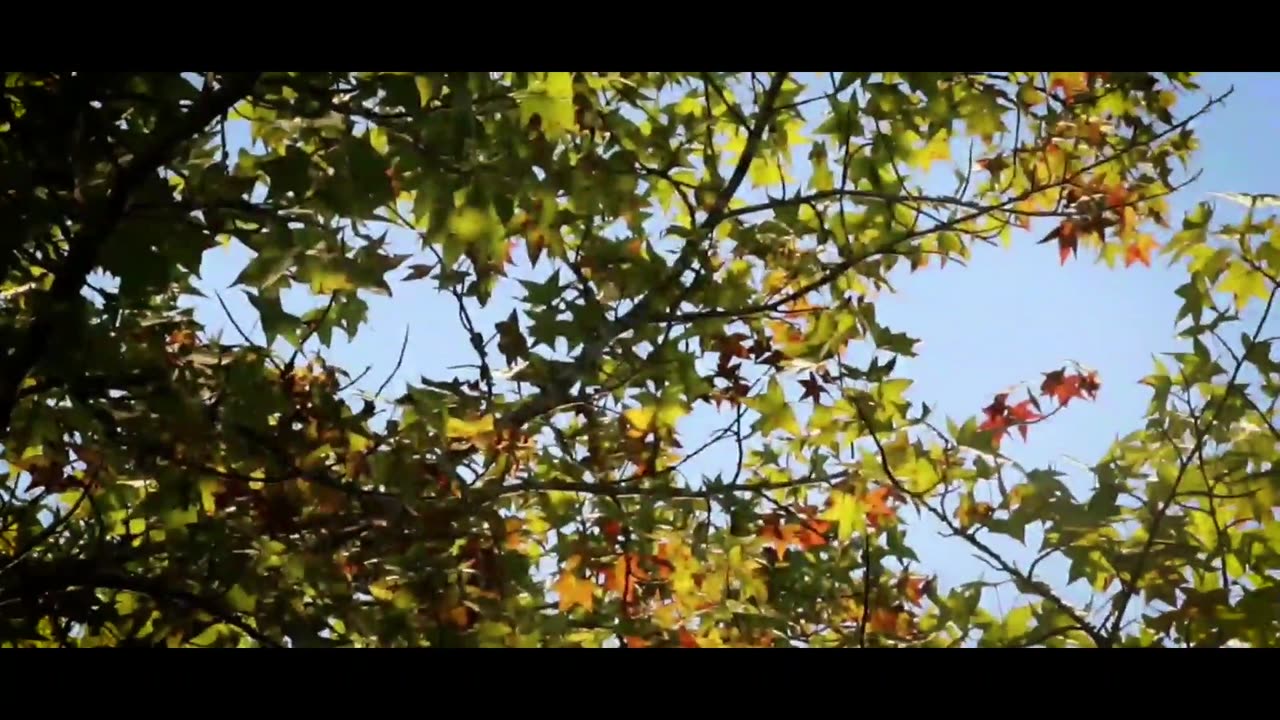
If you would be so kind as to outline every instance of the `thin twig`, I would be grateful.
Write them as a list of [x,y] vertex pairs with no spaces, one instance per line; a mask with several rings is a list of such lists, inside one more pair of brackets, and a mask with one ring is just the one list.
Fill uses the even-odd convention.
[[409,328],[407,325],[395,366],[386,378],[380,385],[374,395],[376,397],[380,397],[384,391],[399,371],[402,365],[405,355],[409,338]]

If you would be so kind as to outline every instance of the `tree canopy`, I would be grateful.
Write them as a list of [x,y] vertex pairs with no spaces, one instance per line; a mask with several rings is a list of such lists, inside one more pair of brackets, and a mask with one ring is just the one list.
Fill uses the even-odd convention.
[[[1034,646],[1271,646],[1280,638],[1277,425],[1280,373],[1265,326],[1280,280],[1280,229],[1262,197],[1230,197],[1243,219],[1224,225],[1209,203],[1173,218],[1168,199],[1194,177],[1197,143],[1192,123],[1224,99],[1199,100],[1194,73],[367,73],[5,73],[0,118],[0,644],[22,646]],[[933,409],[896,364],[923,351],[918,339],[876,318],[903,273],[963,273],[976,245],[1042,242],[1046,276],[1068,262],[1101,262],[1127,273],[1164,261],[1185,270],[1175,335],[1146,378],[1151,404],[1129,433],[1076,474],[1018,462],[1018,441],[1034,442],[1038,427],[1108,391],[1085,357],[994,389],[987,407]],[[329,349],[362,336],[372,296],[423,283],[457,310],[438,317],[404,306],[413,333],[458,324],[474,359],[446,376],[416,378],[340,365]],[[945,588],[913,550],[912,526],[927,522],[994,572]],[[252,252],[230,288],[201,288],[205,255],[231,244]],[[1014,587],[1021,601],[999,610],[982,599],[996,583]],[[223,294],[245,293],[257,317],[232,313]],[[1063,589],[1074,582],[1092,588],[1089,604],[1068,602]]]

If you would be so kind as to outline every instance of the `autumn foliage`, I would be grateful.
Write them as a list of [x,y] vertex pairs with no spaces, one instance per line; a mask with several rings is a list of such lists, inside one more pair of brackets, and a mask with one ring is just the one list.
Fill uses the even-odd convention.
[[[1275,645],[1276,615],[1276,364],[1263,326],[1280,282],[1280,229],[1259,196],[1227,196],[1238,222],[1214,225],[1216,204],[1174,218],[1169,200],[1189,182],[1198,144],[1192,123],[1225,99],[1203,96],[1193,73],[1075,72],[923,73],[6,73],[0,114],[0,458],[0,644],[8,646],[857,647]],[[1088,260],[1134,274],[1168,261],[1184,272],[1176,334],[1143,383],[1153,396],[1144,416],[1100,458],[1063,467],[1026,467],[1016,454],[1047,437],[1040,429],[1133,381],[1062,359],[969,407],[937,408],[903,369],[928,346],[884,320],[901,276],[966,272],[978,245],[1032,247],[1047,277]],[[945,583],[924,548],[935,541],[979,558],[992,571]]]

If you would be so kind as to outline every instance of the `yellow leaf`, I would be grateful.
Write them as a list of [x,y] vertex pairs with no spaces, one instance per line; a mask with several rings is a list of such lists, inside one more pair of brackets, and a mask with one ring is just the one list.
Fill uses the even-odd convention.
[[946,161],[951,159],[950,136],[945,130],[937,133],[918,150],[912,155],[911,164],[927,172],[935,161]]
[[199,487],[201,494],[201,505],[206,514],[212,515],[216,509],[215,494],[220,484],[218,480],[205,478],[199,481]]
[[446,435],[451,439],[472,439],[480,435],[494,432],[494,415],[486,415],[478,419],[469,421],[451,417],[446,421]]
[[750,177],[755,188],[766,188],[781,184],[784,179],[784,172],[780,164],[774,159],[761,156],[755,158],[750,165]]
[[425,107],[433,96],[434,92],[430,79],[423,75],[415,75],[415,84],[418,90],[421,107]]
[[589,612],[594,608],[594,593],[596,586],[589,580],[577,577],[574,573],[581,562],[579,556],[573,556],[566,564],[559,578],[553,587],[559,598],[558,606],[561,612],[566,612],[576,606],[580,606]]
[[173,529],[187,526],[197,522],[198,516],[198,510],[194,507],[180,509],[176,509],[164,514],[164,524],[166,528]]
[[372,126],[369,131],[369,140],[372,147],[380,154],[386,155],[389,150],[389,144],[387,135],[385,129],[379,126]]
[[631,427],[628,431],[629,436],[638,438],[646,436],[652,431],[657,413],[657,407],[644,407],[632,408],[624,412],[624,416]]
[[390,601],[394,596],[394,590],[384,581],[377,581],[369,585],[370,594],[376,599],[382,601]]

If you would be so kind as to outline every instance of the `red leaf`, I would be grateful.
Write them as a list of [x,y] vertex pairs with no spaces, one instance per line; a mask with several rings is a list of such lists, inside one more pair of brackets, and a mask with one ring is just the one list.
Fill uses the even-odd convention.
[[612,519],[608,519],[602,523],[602,531],[606,538],[610,540],[616,540],[622,532],[622,525],[619,521]]
[[1096,372],[1092,371],[1082,376],[1079,376],[1079,386],[1081,393],[1092,400],[1096,399],[1098,390],[1100,389],[1100,383]]
[[723,355],[736,358],[746,358],[750,354],[742,342],[749,339],[745,334],[739,333],[734,333],[721,338],[718,342],[718,346],[719,352]]
[[1056,370],[1048,373],[1044,373],[1045,378],[1040,388],[1044,395],[1055,399],[1060,404],[1065,406],[1074,395],[1074,392],[1067,386],[1067,382],[1065,376],[1065,370]]
[[1000,415],[991,416],[979,426],[979,430],[993,432],[993,446],[999,447],[1002,437],[1006,433],[1009,426],[1009,419],[1007,415],[1002,414]]
[[1095,372],[1090,372],[1084,375],[1074,374],[1066,375],[1064,370],[1059,370],[1044,374],[1045,379],[1041,386],[1042,393],[1055,399],[1063,407],[1067,406],[1071,399],[1086,396],[1091,400],[1096,399],[1096,395],[1100,385]]
[[1031,400],[1025,400],[1009,408],[1009,417],[1018,424],[1018,430],[1025,442],[1027,435],[1027,428],[1026,423],[1034,422],[1042,417],[1036,411]]
[[1008,393],[1000,393],[995,396],[992,404],[982,410],[987,416],[989,421],[993,421],[999,416],[1003,416],[1008,408],[1006,404]]

